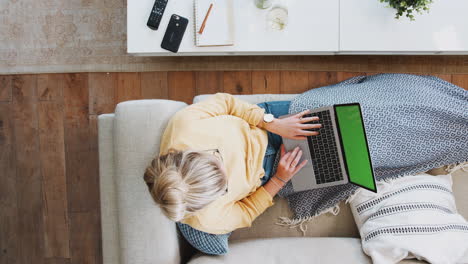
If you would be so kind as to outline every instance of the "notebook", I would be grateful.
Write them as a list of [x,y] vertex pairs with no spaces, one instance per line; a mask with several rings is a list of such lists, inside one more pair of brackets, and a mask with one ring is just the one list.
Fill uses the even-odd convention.
[[[233,0],[194,0],[195,23],[195,46],[225,46],[234,45],[234,25],[233,21],[234,17],[233,10]],[[211,3],[214,3],[210,14],[207,20],[203,34],[198,33]]]

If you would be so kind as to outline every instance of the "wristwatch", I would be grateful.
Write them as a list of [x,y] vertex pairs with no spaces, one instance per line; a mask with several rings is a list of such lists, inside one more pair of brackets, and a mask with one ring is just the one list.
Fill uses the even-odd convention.
[[269,123],[273,121],[274,120],[274,116],[271,114],[264,114],[264,115],[263,119],[265,123]]

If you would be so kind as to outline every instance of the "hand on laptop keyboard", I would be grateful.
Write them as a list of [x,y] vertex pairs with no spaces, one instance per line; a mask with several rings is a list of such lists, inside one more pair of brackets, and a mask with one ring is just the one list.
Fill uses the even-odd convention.
[[318,130],[322,125],[318,123],[319,119],[317,116],[312,116],[309,114],[309,110],[306,110],[297,114],[287,117],[279,119],[275,119],[271,122],[264,125],[265,129],[271,132],[279,135],[285,138],[297,140],[305,140],[309,136],[315,136],[319,134]]

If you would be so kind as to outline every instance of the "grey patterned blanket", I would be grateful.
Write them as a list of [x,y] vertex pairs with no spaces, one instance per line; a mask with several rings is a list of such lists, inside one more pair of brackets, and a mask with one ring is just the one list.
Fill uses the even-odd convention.
[[[310,90],[298,96],[291,101],[289,113],[296,113],[301,111],[330,105],[357,102],[361,104],[367,137],[376,178],[377,181],[389,179],[425,171],[445,165],[468,161],[468,92],[457,86],[435,77],[401,74],[380,74],[372,76],[361,76],[352,78],[337,84]],[[289,204],[295,215],[294,222],[305,221],[326,212],[330,212],[337,208],[338,203],[346,199],[359,188],[351,184],[323,188],[294,193],[290,181],[281,191],[279,195],[287,198]],[[277,161],[272,172],[276,171]],[[280,160],[278,155],[276,161]]]

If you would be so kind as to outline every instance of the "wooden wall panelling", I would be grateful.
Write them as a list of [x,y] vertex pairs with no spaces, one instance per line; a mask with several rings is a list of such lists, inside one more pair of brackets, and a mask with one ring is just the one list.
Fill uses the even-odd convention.
[[[43,208],[45,251],[45,256],[50,258],[54,257],[65,258],[70,258],[69,245],[69,226],[68,213],[66,176],[65,165],[64,132],[64,108],[62,97],[47,96],[48,99],[56,99],[52,101],[40,101],[38,105],[39,125],[40,158],[41,164],[43,196]],[[64,83],[56,84],[56,78],[52,78],[52,85],[46,84],[45,87],[60,86],[58,89],[51,89],[41,95],[56,95],[53,91],[62,90]]]
[[200,71],[195,73],[196,75],[196,95],[205,94],[214,94],[218,92],[222,92],[224,91],[223,84],[224,84],[223,77],[223,72],[221,71]]
[[252,94],[252,73],[249,71],[227,71],[223,73],[223,86],[224,92],[232,94]]
[[309,88],[316,88],[325,86],[337,83],[337,73],[335,72],[309,72],[308,76],[309,80]]
[[364,72],[338,72],[336,73],[337,77],[337,82],[341,82],[348,79],[353,78],[351,77],[366,75],[366,73]]
[[0,263],[15,263],[18,258],[19,245],[18,232],[18,211],[17,202],[16,177],[15,142],[13,125],[13,110],[12,103],[8,102],[0,102],[0,189]]
[[253,71],[252,74],[252,93],[255,94],[263,94],[267,93],[274,94],[279,94],[280,92],[280,72],[278,71]]
[[11,75],[3,75],[1,76],[0,77],[0,101],[11,101],[12,99],[12,87],[11,83],[12,77]]
[[45,264],[70,264],[70,259],[68,258],[46,258],[45,260]]
[[[423,58],[429,56],[419,56],[414,56],[407,57],[403,56],[392,56],[388,58],[390,59],[388,62],[391,67],[392,72],[404,73],[408,73],[419,74],[429,72],[431,67],[430,63],[428,64],[430,60]],[[432,57],[437,57],[436,55]]]
[[70,212],[77,212],[88,211],[96,208],[96,203],[99,193],[98,186],[96,186],[98,175],[92,173],[97,168],[91,168],[90,163],[92,164],[90,137],[89,117],[88,113],[89,97],[87,74],[66,74],[66,84],[64,88],[65,112],[65,139],[67,186],[67,190]]
[[71,264],[101,264],[102,262],[101,238],[100,233],[100,218],[99,213],[95,211],[93,212],[76,212],[72,213],[71,222],[71,227],[70,231],[72,239],[70,244],[71,250]]
[[118,73],[89,73],[88,76],[89,98],[89,115],[98,115],[108,113],[113,113],[115,108],[116,103],[115,92],[117,88]]
[[[89,150],[89,124],[88,126],[89,118],[88,119],[89,111],[89,97],[88,78],[88,74],[84,73],[79,73],[75,74],[65,74],[64,97],[64,117],[65,139],[65,145],[66,155],[75,153],[76,152],[85,152]],[[67,163],[69,158],[67,156]]]
[[42,183],[38,134],[37,96],[36,92],[37,80],[37,75],[18,75],[13,77],[13,102],[16,155],[16,188],[18,212],[18,237],[19,243],[18,254],[16,263],[24,264],[35,263],[44,263],[44,253],[43,202]]
[[118,78],[115,96],[116,104],[124,101],[141,99],[141,94],[140,73],[134,73],[122,72],[118,74]]
[[[363,72],[367,72],[368,75],[372,75],[380,73],[388,72],[392,72],[391,56],[382,56],[378,57],[374,56],[368,56],[365,64],[359,64],[355,65],[359,68],[359,71]],[[356,67],[355,67],[349,70],[356,71]]]
[[168,72],[168,91],[169,99],[172,100],[181,101],[191,105],[196,92],[195,73],[190,71],[191,72]]
[[41,74],[37,76],[37,95],[39,101],[57,101],[62,100],[63,96],[64,76],[63,74]]
[[168,99],[168,85],[167,72],[140,72],[141,86],[141,92],[142,98],[147,99]]
[[290,94],[296,94],[304,92],[310,89],[309,82],[309,73],[304,71],[281,71],[281,78],[280,89],[281,93]]
[[452,83],[461,87],[465,89],[466,90],[468,90],[468,74],[456,74],[452,75]]
[[452,82],[452,75],[448,74],[435,74],[433,75],[444,80],[449,81],[447,82]]
[[85,219],[99,217],[99,181],[98,166],[95,133],[94,123],[90,120],[88,107],[89,101],[88,74],[66,74],[66,84],[64,88],[65,112],[65,146],[67,187],[70,231],[70,245],[71,263],[101,263],[101,239],[99,222],[87,221],[83,221],[83,216]]
[[366,73],[367,76],[369,76],[381,74],[386,73],[387,72],[372,72],[370,73]]

